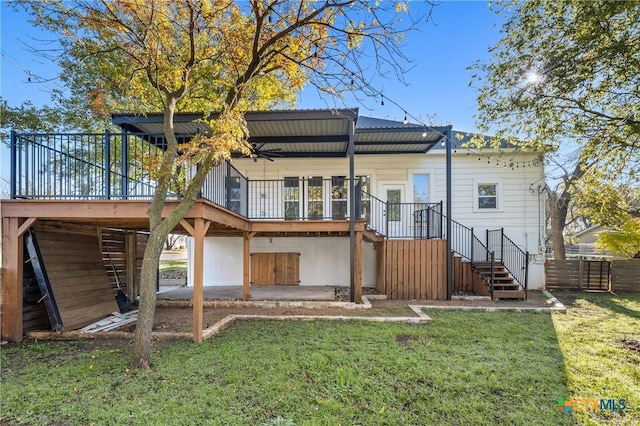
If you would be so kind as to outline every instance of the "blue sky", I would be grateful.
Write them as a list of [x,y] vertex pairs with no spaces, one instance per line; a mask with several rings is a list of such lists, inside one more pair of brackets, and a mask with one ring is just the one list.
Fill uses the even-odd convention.
[[[422,27],[421,32],[410,33],[405,53],[413,60],[412,68],[406,75],[408,87],[388,79],[378,79],[377,83],[387,98],[400,104],[400,108],[387,101],[384,106],[380,106],[380,99],[369,99],[360,104],[352,100],[347,100],[344,105],[318,97],[315,90],[306,90],[300,97],[299,108],[324,108],[336,106],[360,107],[360,114],[383,118],[402,120],[405,110],[411,115],[427,122],[435,115],[435,124],[452,124],[456,130],[475,131],[476,98],[477,94],[474,88],[469,87],[471,72],[466,69],[476,60],[488,60],[488,47],[499,41],[502,18],[489,11],[486,1],[444,1],[434,8],[431,21]],[[49,102],[51,89],[57,87],[55,65],[31,54],[25,46],[47,38],[47,34],[30,26],[26,14],[13,11],[5,1],[1,1],[1,77],[0,94],[13,107],[28,99],[38,106]],[[38,84],[36,76],[54,80]],[[411,7],[423,7],[419,2],[414,2]]]
[[[475,131],[476,90],[469,86],[472,73],[466,69],[477,60],[485,61],[489,60],[488,49],[499,40],[501,23],[504,18],[491,12],[486,1],[442,1],[433,10],[431,20],[422,26],[421,31],[410,33],[404,53],[412,59],[411,68],[406,75],[407,86],[391,80],[381,78],[375,81],[385,95],[386,101],[384,106],[380,105],[380,99],[368,99],[361,103],[348,99],[342,104],[330,99],[320,98],[315,90],[305,90],[299,97],[297,108],[358,107],[361,115],[400,120],[404,118],[404,111],[426,124],[453,125],[454,129],[464,131]],[[52,89],[59,88],[56,78],[58,70],[55,64],[31,53],[28,46],[48,47],[45,40],[51,40],[51,35],[29,25],[27,13],[14,11],[5,0],[0,0],[0,96],[12,106],[16,106],[28,100],[39,106],[49,103]],[[0,144],[0,193],[8,172],[8,158],[5,147]],[[412,2],[411,7],[424,7],[423,2]],[[39,77],[47,81],[38,83]]]

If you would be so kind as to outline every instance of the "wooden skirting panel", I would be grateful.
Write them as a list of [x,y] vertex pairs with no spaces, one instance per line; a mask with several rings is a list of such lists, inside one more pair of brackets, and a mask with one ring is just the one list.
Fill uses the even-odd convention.
[[[51,328],[45,307],[41,300],[42,296],[30,261],[24,264],[23,275],[23,330],[26,332],[37,330],[46,330]],[[29,259],[29,256],[25,248],[24,259]]]
[[388,240],[384,243],[385,263],[384,272],[385,276],[384,285],[384,292],[389,299],[404,300],[418,299],[425,300],[446,300],[446,240]]
[[89,324],[118,310],[114,292],[110,284],[103,261],[96,231],[91,235],[83,235],[71,233],[45,231],[41,229],[36,229],[36,236],[42,259],[55,299],[62,320],[63,330],[69,330]]
[[480,296],[490,296],[491,294],[489,287],[484,282],[478,273],[473,270],[470,262],[463,261],[462,258],[455,256],[453,262],[453,293],[465,293],[474,294]]

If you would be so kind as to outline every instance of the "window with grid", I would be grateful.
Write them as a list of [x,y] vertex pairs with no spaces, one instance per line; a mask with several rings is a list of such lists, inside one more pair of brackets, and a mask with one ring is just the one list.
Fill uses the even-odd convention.
[[371,207],[371,194],[371,180],[370,176],[358,176],[360,183],[361,190],[360,211],[360,219],[364,219],[368,222],[370,221]]
[[299,177],[284,177],[284,212],[286,220],[295,220],[299,219],[300,206]]
[[485,183],[481,184],[478,184],[477,188],[478,200],[478,209],[497,209],[498,205],[497,194],[497,184],[493,183]]
[[232,211],[237,213],[241,213],[241,206],[242,196],[241,185],[241,181],[240,177],[227,176],[226,181],[226,208]]
[[308,180],[308,218],[311,220],[319,220],[323,219],[323,207],[324,209],[323,200],[323,177],[310,177]]
[[339,220],[346,219],[347,215],[347,182],[345,176],[332,176],[331,185],[331,200],[332,220]]

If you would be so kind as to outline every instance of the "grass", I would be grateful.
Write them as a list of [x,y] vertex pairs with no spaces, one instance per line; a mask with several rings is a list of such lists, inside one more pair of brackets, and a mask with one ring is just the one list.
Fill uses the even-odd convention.
[[[198,346],[186,341],[156,348],[153,371],[128,370],[125,346],[107,342],[30,342],[2,349],[1,420],[10,424],[126,424],[349,425],[353,424],[506,425],[638,424],[640,420],[639,355],[624,348],[619,339],[640,339],[640,296],[577,295],[567,314],[495,312],[428,311],[434,321],[428,325],[304,322],[240,322],[215,338]],[[557,398],[625,398],[629,408],[621,412],[579,412],[566,415],[555,410]]]
[[565,375],[567,379],[569,394],[568,398],[603,399],[625,399],[628,408],[620,413],[609,410],[589,411],[579,411],[574,414],[579,424],[623,424],[636,425],[640,424],[640,350],[630,350],[623,345],[623,340],[633,340],[640,341],[640,293],[628,293],[615,296],[607,294],[587,293],[567,293],[555,293],[567,302],[568,314],[554,316],[554,324],[564,359]]
[[159,270],[162,272],[169,272],[185,270],[187,269],[187,259],[180,259],[178,260],[161,260],[159,264]]

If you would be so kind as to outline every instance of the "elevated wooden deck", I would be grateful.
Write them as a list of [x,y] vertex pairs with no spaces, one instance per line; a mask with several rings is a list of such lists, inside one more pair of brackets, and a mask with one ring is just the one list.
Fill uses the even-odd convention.
[[[20,199],[0,201],[0,216],[2,220],[2,339],[21,342],[23,335],[23,268],[24,258],[23,249],[25,232],[34,225],[44,226],[49,230],[64,232],[75,229],[91,227],[100,228],[114,228],[139,231],[148,231],[149,227],[147,212],[150,201],[122,200],[35,200]],[[245,301],[250,297],[249,274],[250,240],[257,236],[293,236],[316,237],[323,236],[350,237],[350,224],[348,220],[308,220],[300,221],[278,220],[251,220],[208,201],[198,200],[173,231],[194,237],[194,330],[202,330],[204,238],[208,236],[230,236],[243,237],[243,294]],[[362,282],[362,240],[375,241],[381,237],[365,230],[365,221],[359,219],[355,224],[355,252],[353,261],[356,267],[355,288],[356,303],[360,301]],[[178,205],[178,201],[168,201],[162,214],[167,215]],[[200,342],[203,333],[195,331],[193,341]]]

